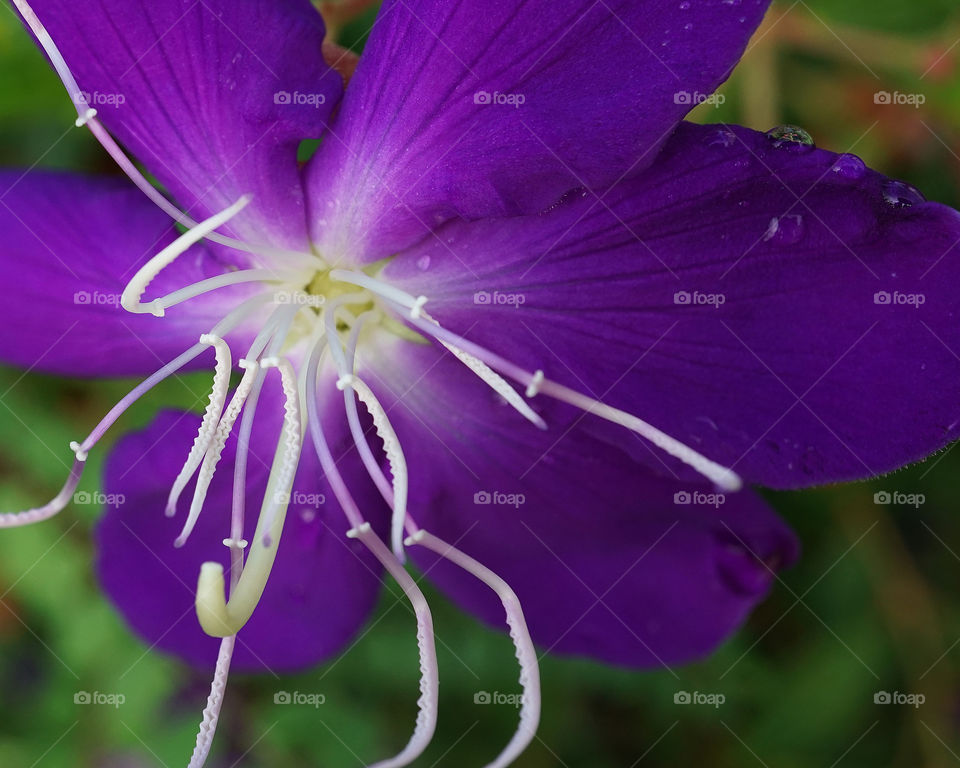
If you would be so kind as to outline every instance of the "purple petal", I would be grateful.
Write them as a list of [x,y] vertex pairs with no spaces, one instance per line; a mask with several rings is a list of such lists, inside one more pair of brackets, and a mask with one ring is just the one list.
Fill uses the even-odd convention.
[[[176,228],[131,184],[119,178],[90,178],[60,173],[0,171],[0,282],[4,287],[0,310],[0,324],[17,332],[0,333],[0,357],[4,362],[48,372],[70,375],[125,375],[150,373],[198,341],[251,289],[246,286],[226,289],[172,308],[164,318],[127,313],[119,304],[121,293],[138,268],[177,237]],[[201,244],[180,257],[149,286],[150,294],[159,296],[224,271],[229,265],[222,264]]]
[[296,157],[299,140],[321,136],[327,117],[342,93],[342,80],[324,64],[320,49],[326,28],[309,0],[270,0],[182,2],[178,0],[78,0],[38,0],[33,5],[105,126],[143,162],[197,221],[232,204],[243,194],[253,194],[254,202],[228,226],[237,237],[276,246],[305,247],[302,191]]
[[[103,587],[134,630],[144,641],[197,666],[213,666],[219,642],[202,633],[193,606],[200,565],[206,560],[220,561],[228,571],[228,549],[221,543],[229,534],[235,440],[229,441],[195,530],[183,548],[172,545],[183,524],[194,484],[183,494],[178,515],[171,520],[163,515],[168,493],[195,436],[200,421],[195,415],[166,411],[145,430],[126,437],[113,449],[106,468],[105,492],[121,503],[107,511],[98,528],[98,569]],[[346,539],[347,522],[322,477],[316,458],[304,451],[274,569],[258,607],[239,635],[233,665],[238,670],[282,672],[304,668],[337,654],[354,637],[372,611],[379,591],[380,567],[360,543]],[[248,470],[245,537],[251,540],[278,434],[281,407],[276,388],[268,383],[260,402]],[[363,472],[353,454],[342,459],[340,467],[349,481],[352,473]],[[382,516],[382,501],[360,494],[358,498],[375,517]],[[358,484],[350,486],[357,494],[365,489]]]
[[576,0],[497,0],[485,4],[481,13],[474,5],[433,0],[388,0],[383,7],[331,133],[311,169],[308,184],[315,238],[329,252],[346,252],[350,258],[372,261],[415,241],[441,221],[456,216],[471,218],[535,212],[554,204],[565,191],[582,186],[602,187],[651,163],[664,139],[697,99],[711,93],[728,76],[765,11],[769,0],[682,3],[677,0],[624,0],[592,4]]
[[[924,202],[918,192],[867,169],[858,160],[798,144],[780,143],[745,128],[683,125],[651,169],[601,196],[579,193],[546,216],[452,225],[397,259],[385,270],[385,279],[429,300],[428,310],[445,325],[518,364],[634,414],[754,482],[775,487],[794,487],[877,475],[929,455],[959,435],[960,409],[954,392],[960,377],[960,343],[954,270],[960,269],[960,214],[943,206]],[[624,445],[656,471],[681,473],[685,470],[623,429],[587,419],[595,433]]]
[[[376,362],[372,370],[385,378],[377,382],[411,467],[410,509],[420,525],[471,555],[507,580],[519,596],[534,640],[546,650],[586,655],[610,662],[642,666],[679,663],[705,656],[733,631],[768,590],[777,569],[793,562],[797,545],[787,528],[757,496],[747,491],[718,500],[707,487],[682,485],[654,477],[616,448],[599,441],[579,429],[540,431],[500,404],[475,376],[444,351],[406,344]],[[414,547],[411,551],[430,578],[462,605],[497,627],[503,626],[502,606],[472,577]]]

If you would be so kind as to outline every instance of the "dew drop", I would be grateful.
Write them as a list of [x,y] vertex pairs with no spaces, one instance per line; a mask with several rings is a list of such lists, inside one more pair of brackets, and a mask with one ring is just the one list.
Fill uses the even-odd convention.
[[832,168],[833,172],[844,179],[855,180],[861,179],[866,174],[866,165],[860,158],[852,154],[840,154],[836,160]]
[[904,182],[892,180],[886,180],[882,187],[882,191],[885,201],[894,208],[907,208],[924,203],[926,199],[921,192],[911,185]]
[[426,271],[430,268],[431,258],[429,255],[423,255],[417,259],[416,264],[417,268],[422,271]]
[[802,128],[790,125],[782,125],[768,131],[767,135],[775,148],[800,153],[805,153],[813,150],[815,146],[812,136]]
[[781,217],[773,217],[762,240],[767,241],[774,241],[780,244],[789,245],[795,244],[803,238],[805,227],[803,216],[799,214],[788,214]]
[[691,4],[690,0],[682,0],[684,1],[679,4],[680,11],[681,10],[685,11],[690,9],[691,8]]

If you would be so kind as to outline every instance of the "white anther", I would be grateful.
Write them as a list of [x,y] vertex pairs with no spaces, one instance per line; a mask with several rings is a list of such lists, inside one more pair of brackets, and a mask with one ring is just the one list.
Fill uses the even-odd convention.
[[543,370],[538,369],[533,375],[532,379],[526,390],[525,394],[527,398],[533,398],[538,394],[545,377]]
[[222,415],[229,391],[232,358],[229,346],[221,337],[210,333],[200,336],[200,343],[214,347],[216,356],[214,379],[206,408],[197,435],[185,461],[170,491],[165,512],[166,516],[171,517],[175,514],[177,501],[203,460],[214,440],[217,427]]
[[239,366],[245,370],[243,376],[229,403],[224,410],[211,442],[203,458],[188,516],[178,540],[186,540],[192,531],[201,512],[206,495],[230,433],[253,387],[260,370],[259,364],[255,361],[240,360]]
[[82,449],[81,444],[75,441],[71,441],[69,445],[70,449],[74,452],[76,460],[81,462],[85,462],[88,457],[88,452]]
[[422,310],[428,299],[425,295],[420,295],[415,300],[413,305],[410,310],[410,314],[413,319],[419,319],[422,315]]
[[225,538],[222,543],[225,546],[232,549],[238,549],[242,550],[247,548],[249,543],[246,539],[241,539]]
[[79,115],[75,121],[75,126],[78,128],[82,128],[91,120],[97,116],[97,110],[93,108],[89,108],[81,115]]
[[363,534],[371,530],[371,526],[368,522],[364,522],[359,526],[352,528],[346,532],[346,536],[352,539],[359,538]]
[[547,425],[541,417],[527,404],[516,390],[502,377],[478,358],[451,344],[441,341],[444,347],[448,350],[507,402],[512,407],[529,421],[541,429],[546,429]]
[[295,372],[290,362],[285,358],[268,357],[261,362],[264,369],[276,368],[280,371],[282,388],[285,400],[282,433],[275,454],[274,462],[268,481],[266,498],[270,500],[264,504],[258,529],[262,528],[265,533],[263,540],[264,546],[269,547],[279,536],[279,530],[274,536],[274,520],[278,517],[281,506],[285,511],[289,504],[293,482],[298,468],[302,444],[302,430],[301,407]]
[[391,527],[391,540],[393,552],[400,561],[404,562],[403,545],[403,530],[406,519],[409,478],[408,468],[400,442],[385,410],[367,384],[355,376],[351,376],[350,385],[373,419],[375,429],[382,442],[389,466],[392,479],[393,501],[393,509]]
[[337,380],[336,385],[338,390],[342,391],[349,387],[354,388],[359,380],[352,374],[344,374]]
[[451,545],[422,529],[408,539],[413,543],[419,543],[473,575],[495,592],[502,602],[520,669],[519,681],[523,689],[522,704],[519,717],[520,721],[514,736],[496,759],[485,768],[506,768],[519,756],[535,737],[540,718],[541,702],[540,678],[537,654],[529,632],[520,602],[512,588],[502,578],[485,566]]
[[141,300],[150,283],[167,267],[183,253],[206,236],[234,217],[249,204],[252,196],[244,195],[228,208],[200,223],[186,232],[152,258],[137,272],[124,289],[121,298],[121,306],[128,311],[134,313],[151,313],[158,317],[163,317],[165,312],[161,299],[142,304]]

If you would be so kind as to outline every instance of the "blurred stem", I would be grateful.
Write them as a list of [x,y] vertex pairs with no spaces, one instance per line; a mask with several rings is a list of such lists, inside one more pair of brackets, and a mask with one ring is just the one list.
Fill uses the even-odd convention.
[[[932,670],[931,665],[944,652],[944,638],[929,589],[889,515],[886,507],[866,504],[863,486],[848,486],[834,498],[832,512],[840,527],[851,541],[858,539],[871,524],[876,523],[870,535],[864,538],[856,551],[866,568],[876,607],[896,649],[909,693],[922,692],[926,697],[922,716],[919,708],[908,708],[917,746],[923,758],[921,765],[931,768],[947,768],[946,752],[927,731],[924,722],[941,738],[948,739],[953,730],[950,715],[955,674],[949,659],[945,655]],[[904,764],[913,766],[919,764],[914,760],[906,760]]]
[[769,130],[782,122],[779,95],[779,80],[777,66],[779,39],[778,30],[780,17],[771,12],[767,17],[753,38],[739,67],[739,74],[741,85],[741,99],[744,123],[749,127],[763,131]]

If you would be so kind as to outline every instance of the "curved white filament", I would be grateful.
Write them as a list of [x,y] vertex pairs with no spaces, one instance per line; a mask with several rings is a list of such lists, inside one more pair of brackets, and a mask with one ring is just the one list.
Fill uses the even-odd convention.
[[196,470],[200,465],[215,435],[217,425],[220,419],[228,393],[232,366],[232,357],[229,346],[221,337],[206,334],[200,337],[200,343],[214,347],[216,356],[215,370],[212,388],[199,430],[186,460],[169,493],[165,514],[169,517],[174,515],[179,497]]
[[222,639],[220,646],[210,693],[203,714],[196,740],[196,745],[187,768],[203,768],[211,749],[225,695],[231,661],[236,639],[234,635]]
[[246,624],[260,600],[273,566],[289,502],[292,483],[301,444],[300,408],[295,378],[290,362],[284,359],[277,361],[264,361],[263,368],[276,367],[280,370],[284,393],[286,397],[283,433],[277,446],[255,534],[246,563],[228,602],[226,598],[222,564],[210,561],[202,564],[198,582],[195,604],[198,620],[206,633],[215,637],[224,637],[235,634]]
[[396,756],[373,764],[370,768],[403,768],[418,758],[429,744],[435,731],[438,713],[439,677],[431,612],[423,594],[410,575],[374,533],[369,523],[365,523],[347,533],[350,537],[360,539],[377,558],[398,583],[411,603],[417,620],[417,635],[421,674],[418,712],[414,732],[405,748]]
[[259,364],[255,361],[250,361],[243,359],[237,364],[245,371],[215,430],[213,438],[204,456],[195,488],[187,520],[177,540],[184,543],[190,535],[198,518],[228,438],[259,373]]
[[234,217],[248,205],[251,199],[250,195],[244,195],[232,205],[197,225],[183,234],[147,262],[128,283],[121,295],[121,306],[129,312],[138,314],[151,313],[158,317],[164,317],[164,307],[157,300],[142,304],[141,300],[147,288],[160,272],[171,264],[182,254],[196,243]]
[[519,681],[523,690],[518,729],[502,752],[485,768],[504,768],[512,763],[529,745],[535,736],[539,723],[541,708],[540,674],[537,654],[525,620],[520,602],[513,590],[502,578],[473,558],[426,531],[422,529],[407,539],[407,545],[421,545],[435,552],[473,575],[493,590],[499,597],[505,610],[506,618],[520,667]]

